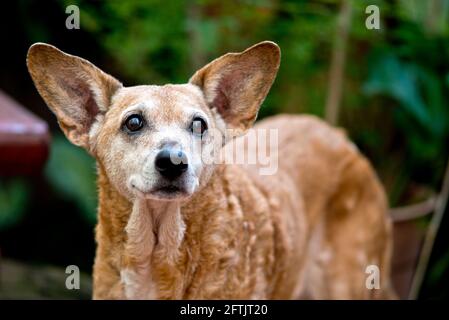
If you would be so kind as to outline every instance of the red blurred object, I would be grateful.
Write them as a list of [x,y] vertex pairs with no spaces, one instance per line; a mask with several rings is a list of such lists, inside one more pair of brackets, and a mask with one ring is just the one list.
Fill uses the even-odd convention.
[[30,112],[10,97],[0,90],[0,176],[32,175],[38,173],[42,168],[48,156],[50,136],[47,124],[42,120]]

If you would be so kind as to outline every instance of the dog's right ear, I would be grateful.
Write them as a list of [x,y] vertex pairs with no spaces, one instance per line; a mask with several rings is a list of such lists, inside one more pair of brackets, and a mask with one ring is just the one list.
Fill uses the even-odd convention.
[[227,128],[233,130],[233,136],[240,135],[250,128],[255,120],[261,104],[265,98],[276,76],[279,67],[281,54],[278,45],[270,41],[263,41],[239,53],[228,53],[214,60],[199,70],[190,78],[189,82],[199,87],[202,91],[207,102],[212,109],[217,111],[226,124]]
[[69,140],[74,144],[90,150],[89,132],[98,117],[106,112],[110,105],[112,96],[122,85],[118,80],[105,73],[88,61],[81,58],[64,53],[55,47],[44,43],[36,43],[30,47],[27,57],[27,66],[36,87],[48,106],[56,115],[61,128]]

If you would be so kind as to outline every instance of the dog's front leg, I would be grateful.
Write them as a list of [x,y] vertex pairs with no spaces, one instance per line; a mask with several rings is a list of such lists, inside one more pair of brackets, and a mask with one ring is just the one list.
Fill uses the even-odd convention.
[[123,260],[123,264],[121,272],[121,280],[124,286],[125,297],[128,299],[155,299],[156,295],[153,282],[151,276],[151,257],[155,244],[155,236],[154,232],[153,219],[144,199],[135,199],[132,211],[126,227],[127,239]]

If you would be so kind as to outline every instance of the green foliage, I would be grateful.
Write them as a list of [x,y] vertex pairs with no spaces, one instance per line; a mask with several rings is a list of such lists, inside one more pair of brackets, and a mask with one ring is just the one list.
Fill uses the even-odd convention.
[[27,183],[23,180],[18,178],[10,180],[0,180],[0,230],[8,228],[14,225],[20,221],[24,214],[27,207],[29,193],[29,189]]
[[186,61],[188,57],[188,40],[187,33],[184,27],[185,23],[185,12],[186,2],[182,1],[138,0],[140,1],[107,1],[96,3],[85,1],[64,1],[64,6],[70,4],[77,4],[80,8],[81,23],[84,29],[94,34],[96,38],[101,39],[100,44],[111,56],[124,76],[139,83],[154,83],[187,80],[181,76],[185,74]]
[[281,71],[275,85],[274,89],[261,110],[261,117],[284,111],[295,112],[306,112],[322,115],[324,106],[327,83],[325,79],[328,68],[329,57],[328,53],[331,46],[335,17],[338,1],[286,1],[279,3],[267,0],[227,2],[216,0],[188,1],[162,1],[158,0],[120,1],[108,1],[93,3],[82,0],[74,1],[61,0],[61,7],[74,3],[80,7],[81,23],[82,29],[92,34],[106,55],[105,60],[112,59],[114,67],[128,85],[139,83],[159,84],[171,82],[177,83],[187,81],[195,70],[223,53],[230,51],[239,51],[256,42],[269,39],[277,42],[281,45],[283,53]]
[[65,199],[72,202],[77,206],[81,213],[88,223],[95,224],[96,218],[97,192],[95,182],[95,161],[84,150],[73,145],[62,135],[58,135],[53,138],[51,149],[50,158],[45,169],[45,174],[48,180],[58,194]]
[[447,143],[449,136],[449,97],[445,81],[449,67],[449,41],[447,36],[438,36],[426,34],[415,24],[410,22],[396,28],[391,40],[394,45],[388,44],[372,52],[370,56],[369,75],[364,85],[364,92],[370,96],[378,94],[391,100],[384,103],[392,106],[397,127],[405,138],[405,143],[410,176],[424,167],[438,169],[430,173],[424,182],[434,185],[439,183],[447,154]]
[[380,94],[393,99],[398,103],[399,109],[396,109],[397,123],[401,129],[408,138],[406,142],[413,157],[418,161],[423,162],[435,160],[438,156],[442,156],[441,152],[444,148],[444,140],[447,135],[449,124],[449,110],[444,107],[445,99],[441,85],[435,73],[427,71],[419,66],[412,63],[402,62],[395,56],[388,54],[382,54],[373,60],[370,76],[364,87],[366,94]]

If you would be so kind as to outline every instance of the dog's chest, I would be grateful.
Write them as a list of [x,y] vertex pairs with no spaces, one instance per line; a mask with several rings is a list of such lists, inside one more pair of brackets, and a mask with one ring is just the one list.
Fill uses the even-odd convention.
[[[190,203],[180,208],[167,210],[160,214],[156,226],[154,220],[148,219],[149,213],[135,205],[126,228],[128,235],[121,272],[121,280],[126,298],[143,299],[205,299],[228,298],[238,299],[257,298],[270,298],[278,295],[280,280],[277,276],[285,267],[290,257],[292,239],[288,239],[285,222],[280,223],[283,208],[281,203],[270,198],[246,176],[239,171],[224,172],[223,180],[210,186],[208,192],[192,199]],[[285,285],[285,291],[291,291]]]

